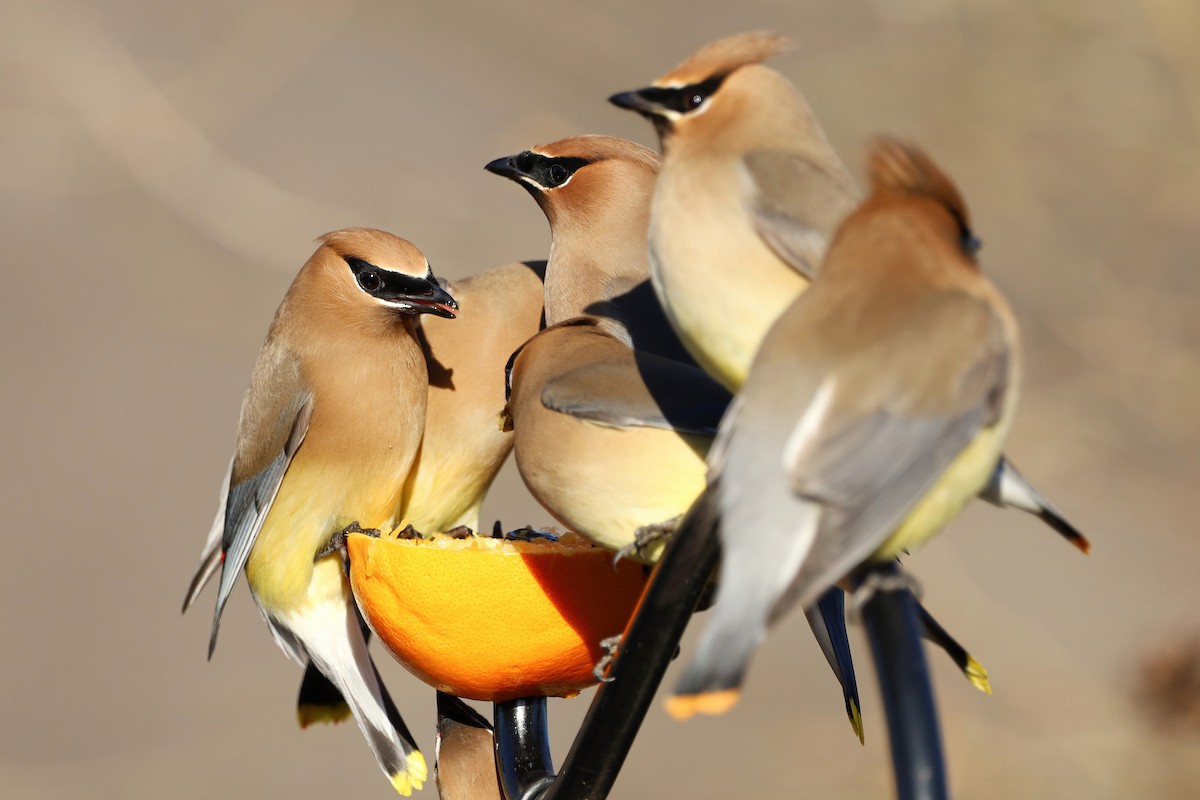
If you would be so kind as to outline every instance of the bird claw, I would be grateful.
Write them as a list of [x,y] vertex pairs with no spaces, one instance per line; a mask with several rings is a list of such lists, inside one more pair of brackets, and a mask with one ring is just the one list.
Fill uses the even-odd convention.
[[919,602],[923,594],[923,589],[919,581],[909,573],[898,568],[894,573],[885,573],[873,571],[868,572],[855,590],[846,599],[846,611],[851,618],[856,620],[860,618],[862,609],[868,604],[877,592],[910,591]]
[[342,542],[344,543],[346,535],[353,533],[360,533],[373,538],[379,538],[381,535],[381,530],[374,528],[363,529],[358,521],[354,521],[339,533],[334,536],[340,536]]
[[376,538],[381,535],[379,529],[363,529],[358,521],[354,521],[343,529],[332,534],[327,544],[314,554],[314,563],[323,558],[336,553],[339,557],[344,573],[348,576],[350,572],[350,567],[346,539],[347,535],[351,533],[359,533]]
[[410,523],[395,534],[395,538],[407,540],[420,540],[425,538],[420,532],[416,530],[412,524]]
[[475,537],[475,533],[469,526],[461,525],[443,532],[444,535],[454,539],[467,539]]
[[592,672],[597,681],[603,683],[610,683],[614,678],[606,675],[608,668],[614,660],[616,656],[624,635],[619,634],[601,640],[599,644],[607,652],[595,665]]
[[669,520],[640,527],[635,531],[633,541],[616,552],[613,561],[614,568],[622,559],[633,557],[643,561],[644,551],[651,545],[669,539],[674,533],[683,515],[679,515]]

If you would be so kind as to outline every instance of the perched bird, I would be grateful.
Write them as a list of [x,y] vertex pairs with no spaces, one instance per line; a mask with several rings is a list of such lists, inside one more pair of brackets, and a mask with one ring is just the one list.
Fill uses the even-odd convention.
[[[649,118],[660,136],[664,156],[654,199],[649,236],[653,284],[688,350],[706,370],[733,391],[739,390],[767,331],[815,276],[836,225],[857,205],[860,193],[800,92],[784,76],[761,63],[789,47],[790,39],[761,32],[735,35],[707,44],[647,88],[615,95],[609,101]],[[1033,513],[1086,553],[1089,542],[1003,459],[982,498],[998,506],[1016,508]]]
[[686,346],[703,367],[734,392],[742,385],[756,350],[772,324],[815,274],[835,226],[857,204],[856,184],[829,143],[805,99],[785,77],[761,63],[789,45],[788,39],[765,33],[747,33],[709,43],[647,88],[613,96],[610,102],[648,117],[660,135],[663,161],[654,199],[649,235],[653,284]]
[[497,774],[492,726],[472,708],[454,696],[437,692],[438,732],[436,746],[435,775],[439,796],[443,800],[502,800]]
[[[509,263],[463,279],[442,282],[458,303],[457,317],[451,320],[432,315],[422,317],[417,331],[424,353],[429,382],[423,437],[401,497],[400,525],[411,525],[420,533],[439,533],[462,528],[477,530],[484,497],[512,448],[513,434],[501,431],[498,420],[506,401],[505,365],[512,352],[540,329],[542,322],[544,261]],[[345,719],[351,712],[338,692],[311,663],[305,673],[298,699],[298,718],[302,728],[317,722],[335,722]]]
[[[705,487],[707,451],[731,396],[689,359],[651,292],[645,242],[658,163],[655,154],[637,144],[609,137],[579,136],[492,161],[486,169],[518,182],[530,192],[551,222],[552,243],[546,270],[546,328],[514,354],[509,371],[511,391],[507,410],[515,435],[515,460],[524,482],[541,505],[562,524],[609,548],[632,552],[647,562],[658,558],[664,537]],[[842,686],[848,717],[861,740],[862,728],[855,679],[839,593],[808,614],[814,633]]]
[[423,319],[420,331],[428,366],[429,390],[423,440],[403,493],[401,522],[423,533],[438,533],[461,527],[478,530],[481,508],[487,491],[513,447],[513,434],[501,430],[498,421],[507,400],[505,370],[510,354],[542,328],[545,262],[515,262],[463,279],[446,282],[446,288],[458,302],[457,318],[450,321],[431,316]]
[[[486,168],[527,188],[550,220],[552,239],[545,281],[546,328],[521,347],[511,359],[507,412],[514,430],[516,465],[531,493],[560,523],[617,551],[634,542],[636,532],[662,529],[683,513],[705,486],[706,452],[731,396],[690,360],[652,294],[645,246],[649,209],[658,163],[656,155],[642,146],[613,137],[577,136],[493,161]],[[640,552],[643,558],[653,561],[662,546],[658,541]]]
[[409,242],[382,231],[349,228],[322,236],[320,246],[298,273],[273,320],[242,405],[237,440],[219,512],[184,604],[185,611],[212,574],[221,571],[209,655],[215,646],[220,615],[243,567],[253,596],[277,644],[300,665],[311,661],[345,698],[386,776],[402,795],[420,787],[427,776],[426,763],[384,687],[367,649],[361,621],[339,559],[327,546],[338,531],[391,527],[399,520],[402,492],[420,444],[426,410],[427,372],[416,330],[418,314],[453,318],[458,304],[436,281],[423,254]]
[[864,565],[894,558],[939,532],[992,479],[1018,395],[1019,355],[1016,324],[1005,300],[979,270],[967,210],[955,186],[922,151],[885,138],[876,144],[870,158],[871,195],[840,226],[814,284],[789,308],[769,332],[713,450],[711,480],[721,511],[723,556],[715,613],[669,707],[673,714],[719,713],[735,702],[748,663],[770,624],[795,603],[809,609],[829,588]]

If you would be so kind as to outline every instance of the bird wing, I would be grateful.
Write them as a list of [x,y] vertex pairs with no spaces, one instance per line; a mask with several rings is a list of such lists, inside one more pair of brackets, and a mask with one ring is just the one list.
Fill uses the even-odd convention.
[[202,551],[200,565],[190,584],[181,610],[186,612],[218,569],[221,563],[223,533],[225,525],[226,502],[228,497],[233,461],[232,457],[224,474],[219,496],[219,506]]
[[221,547],[223,558],[209,649],[210,658],[215,645],[220,616],[278,491],[288,467],[308,432],[313,408],[312,394],[303,386],[298,359],[273,341],[268,341],[261,354],[243,405],[239,429],[238,445],[231,468],[229,491],[225,501],[225,513]]
[[[928,307],[925,323],[937,330],[939,315],[953,313],[956,327],[945,329],[978,333],[930,340],[926,329],[912,332],[914,342],[902,333],[883,341],[878,358],[866,359],[860,381],[853,373],[828,379],[817,390],[805,416],[793,429],[784,447],[784,462],[794,494],[822,506],[820,529],[791,589],[804,606],[868,558],[902,522],[905,515],[979,432],[999,420],[1008,385],[1011,357],[1000,318],[985,304],[961,294]],[[889,386],[866,373],[907,354],[911,367]],[[975,325],[963,324],[963,315],[973,315]],[[916,344],[922,345],[919,359],[911,359]]]
[[653,354],[634,351],[622,343],[610,339],[603,357],[570,370],[551,380],[544,386],[541,399],[546,408],[611,427],[650,427],[701,435],[714,435],[731,398],[729,392],[699,368]]
[[853,210],[858,200],[858,192],[848,175],[835,173],[820,163],[800,154],[774,150],[755,150],[746,154],[742,160],[743,172],[748,184],[751,214],[757,232],[778,257],[810,281],[816,275],[832,235],[842,218]]

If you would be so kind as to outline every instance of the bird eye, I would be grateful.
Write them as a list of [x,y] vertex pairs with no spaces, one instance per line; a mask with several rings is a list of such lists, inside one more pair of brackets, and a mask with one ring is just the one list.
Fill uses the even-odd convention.
[[383,285],[383,279],[378,273],[370,269],[366,269],[359,272],[357,276],[357,281],[361,288],[368,293],[373,294],[381,289]]
[[672,90],[671,101],[667,104],[678,112],[686,114],[696,110],[708,100],[720,87],[725,79],[725,75],[718,75],[696,84]]
[[568,170],[563,166],[559,164],[554,164],[550,166],[549,175],[551,182],[553,186],[560,186],[569,178],[570,174]]
[[969,255],[973,257],[977,254],[982,247],[982,241],[968,230],[962,237],[962,249]]

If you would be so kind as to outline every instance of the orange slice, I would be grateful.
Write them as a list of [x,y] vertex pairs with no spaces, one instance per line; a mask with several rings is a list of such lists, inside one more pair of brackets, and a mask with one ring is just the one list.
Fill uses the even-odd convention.
[[445,536],[422,539],[375,538],[355,533],[347,537],[352,587],[360,609],[377,636],[406,668],[423,681],[443,691],[465,698],[495,702],[530,696],[572,696],[596,682],[592,668],[606,654],[599,641],[623,632],[647,582],[643,566],[626,560],[613,567],[613,554],[572,533],[556,541],[512,541],[482,537],[459,539]]

